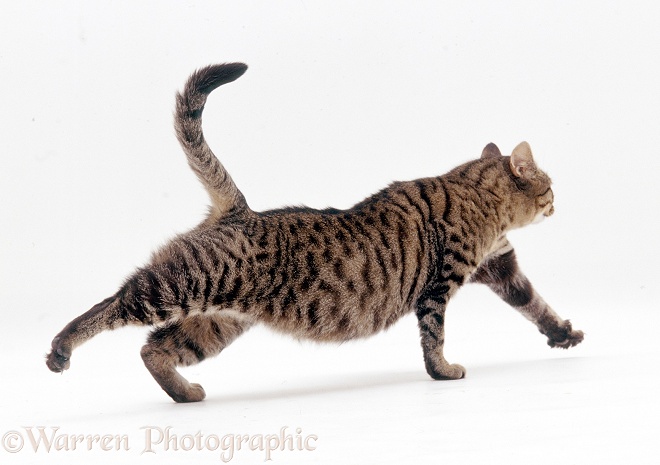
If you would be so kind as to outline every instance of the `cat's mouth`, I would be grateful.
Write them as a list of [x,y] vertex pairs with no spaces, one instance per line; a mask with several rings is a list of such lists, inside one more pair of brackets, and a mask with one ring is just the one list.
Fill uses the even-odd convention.
[[542,222],[546,217],[545,213],[543,212],[539,212],[534,218],[531,224],[538,224]]
[[554,207],[551,203],[549,207],[550,208],[547,208],[545,212],[542,214],[546,217],[552,216],[553,215],[555,210],[554,211]]
[[554,206],[552,201],[551,200],[541,204],[539,203],[537,208],[540,210],[537,216],[541,215],[545,217],[548,217],[554,214]]
[[547,217],[552,216],[554,213],[554,207],[552,204],[548,204],[548,206],[541,211],[537,213],[532,222],[532,224],[537,224],[541,222]]

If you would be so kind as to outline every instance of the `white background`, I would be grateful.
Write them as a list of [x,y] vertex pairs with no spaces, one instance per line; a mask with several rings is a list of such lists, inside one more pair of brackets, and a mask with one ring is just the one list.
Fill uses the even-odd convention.
[[[637,463],[659,463],[658,348],[658,232],[660,152],[660,7],[653,1],[514,2],[292,1],[275,2],[103,1],[4,2],[0,18],[0,312],[4,369],[0,386],[0,436],[18,430],[26,443],[15,455],[0,446],[1,463],[221,463],[220,450],[143,452],[146,426],[169,427],[176,435],[277,434],[283,426],[318,438],[315,451],[276,451],[272,463],[446,463]],[[466,286],[448,307],[446,357],[467,367],[466,380],[435,383],[425,374],[414,316],[406,317],[384,335],[339,346],[296,342],[257,327],[217,357],[183,373],[206,388],[207,400],[195,405],[175,405],[148,375],[138,355],[147,330],[131,328],[98,336],[75,352],[71,369],[60,377],[48,372],[43,359],[52,338],[68,321],[115,291],[125,277],[168,238],[195,225],[205,215],[207,197],[188,168],[171,129],[174,93],[193,69],[213,62],[244,61],[251,66],[243,78],[213,93],[204,116],[205,135],[255,210],[295,204],[346,208],[390,182],[440,174],[475,156],[492,140],[507,154],[520,140],[529,140],[538,162],[554,179],[556,215],[543,223],[511,234],[524,271],[557,312],[587,334],[583,344],[566,352],[548,348],[534,327],[482,287]],[[118,434],[130,437],[129,451],[33,451],[25,428],[39,426],[68,435]],[[264,463],[264,451],[238,450],[231,463]]]

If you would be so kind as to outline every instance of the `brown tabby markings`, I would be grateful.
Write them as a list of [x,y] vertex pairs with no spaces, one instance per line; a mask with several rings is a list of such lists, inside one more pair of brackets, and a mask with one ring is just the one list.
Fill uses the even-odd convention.
[[194,73],[177,99],[176,131],[190,165],[211,196],[212,206],[208,217],[192,231],[178,236],[155,253],[150,263],[134,273],[117,292],[68,324],[55,338],[46,365],[57,373],[68,368],[72,350],[99,332],[129,324],[156,326],[141,352],[145,364],[160,386],[177,402],[201,401],[205,395],[201,386],[187,382],[176,370],[177,366],[192,365],[219,352],[258,321],[295,337],[323,341],[341,341],[368,336],[385,329],[411,310],[417,315],[427,371],[434,379],[457,379],[466,375],[463,366],[448,364],[443,355],[445,305],[465,281],[482,282],[538,326],[552,347],[568,348],[581,342],[584,335],[562,319],[543,301],[520,270],[505,233],[553,213],[550,179],[536,167],[528,143],[520,143],[508,158],[492,143],[485,148],[480,159],[461,165],[443,176],[393,184],[347,210],[292,208],[254,213],[232,179],[204,141],[200,117],[208,94],[218,86],[236,79],[247,69],[242,63],[210,66]]

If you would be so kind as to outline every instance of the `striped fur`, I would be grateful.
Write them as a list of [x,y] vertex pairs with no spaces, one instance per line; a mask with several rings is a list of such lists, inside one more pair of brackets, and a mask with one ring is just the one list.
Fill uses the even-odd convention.
[[418,321],[427,372],[435,379],[457,379],[466,375],[463,366],[448,363],[443,356],[445,307],[452,296],[467,281],[483,283],[537,325],[552,347],[569,347],[582,341],[583,334],[561,318],[544,302],[521,272],[505,233],[553,213],[553,195],[547,175],[537,168],[527,142],[516,147],[511,156],[502,156],[494,144],[487,145],[479,159],[464,164],[442,176],[395,183],[347,210],[291,208],[262,212],[251,211],[232,179],[204,141],[200,118],[207,96],[214,88],[237,79],[247,68],[243,63],[209,66],[194,73],[177,99],[175,122],[178,137],[193,170],[209,193],[212,205],[209,216],[193,230],[177,237],[153,254],[151,262],[130,276],[116,293],[72,321],[54,338],[46,364],[55,373],[68,369],[72,350],[99,332],[130,324],[155,327],[142,351],[143,361],[158,383],[177,402],[201,401],[205,395],[201,386],[187,382],[175,369],[216,355],[253,324],[260,323],[295,337],[321,341],[340,341],[366,337],[388,328],[406,313],[415,312]]

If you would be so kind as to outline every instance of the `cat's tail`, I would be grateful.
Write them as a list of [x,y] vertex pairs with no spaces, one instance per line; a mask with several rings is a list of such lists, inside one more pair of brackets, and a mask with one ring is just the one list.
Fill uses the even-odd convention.
[[208,192],[212,202],[211,213],[217,217],[222,217],[248,209],[244,196],[237,187],[226,170],[210,149],[204,137],[202,129],[202,114],[207,97],[213,90],[222,85],[234,81],[247,70],[247,65],[240,63],[228,63],[224,64],[207,66],[196,71],[191,75],[186,83],[183,92],[176,95],[175,127],[178,140],[186,154],[188,163]]

